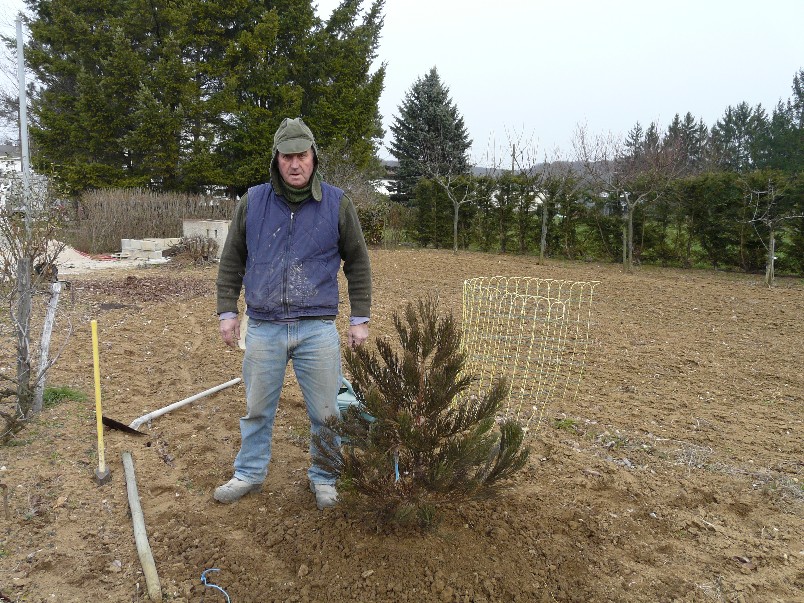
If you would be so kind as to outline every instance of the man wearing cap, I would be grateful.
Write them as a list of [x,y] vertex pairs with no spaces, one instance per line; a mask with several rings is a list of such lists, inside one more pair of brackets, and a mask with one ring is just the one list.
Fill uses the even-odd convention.
[[[234,477],[214,491],[214,499],[222,503],[232,503],[251,492],[260,490],[266,477],[271,454],[273,424],[288,362],[292,361],[311,424],[311,435],[322,432],[326,418],[338,414],[337,395],[341,381],[340,339],[334,321],[339,309],[338,274],[342,262],[347,282],[351,314],[348,329],[348,344],[354,348],[367,340],[371,300],[371,273],[367,248],[354,205],[342,190],[323,182],[317,170],[317,151],[313,135],[302,119],[285,119],[275,132],[269,183],[254,186],[238,201],[221,257],[217,281],[217,306],[221,336],[226,344],[235,348],[240,337],[238,304],[241,288],[245,288],[246,313],[249,319],[243,364],[243,378],[246,389],[247,415],[240,419],[241,447],[234,462]],[[336,477],[314,464],[315,446],[311,438],[308,478],[319,510],[337,503]]]

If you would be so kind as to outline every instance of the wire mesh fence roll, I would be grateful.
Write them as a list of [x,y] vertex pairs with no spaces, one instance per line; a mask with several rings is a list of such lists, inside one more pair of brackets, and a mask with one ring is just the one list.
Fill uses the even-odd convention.
[[517,419],[528,432],[538,430],[549,405],[571,400],[576,396],[583,372],[589,339],[593,293],[599,281],[582,282],[530,277],[511,277],[495,276],[467,279],[463,285],[462,348],[467,357],[466,370],[475,377],[468,395],[479,395],[488,390],[495,379],[506,378],[508,386],[508,394],[502,408],[504,416]]

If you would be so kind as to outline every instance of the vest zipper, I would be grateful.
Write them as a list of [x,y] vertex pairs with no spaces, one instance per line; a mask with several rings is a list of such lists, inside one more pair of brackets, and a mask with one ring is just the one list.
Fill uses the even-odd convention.
[[284,316],[286,319],[289,315],[288,290],[288,277],[290,260],[291,242],[294,232],[294,221],[295,213],[291,211],[290,214],[290,223],[286,246],[283,275],[283,291],[282,300],[284,311]]

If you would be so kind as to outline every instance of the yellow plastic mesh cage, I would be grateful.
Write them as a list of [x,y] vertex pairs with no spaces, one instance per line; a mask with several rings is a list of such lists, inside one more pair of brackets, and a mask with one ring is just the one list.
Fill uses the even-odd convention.
[[588,344],[593,292],[599,281],[581,282],[525,277],[495,277],[476,277],[464,281],[463,298],[462,349],[467,355],[466,370],[476,377],[468,395],[477,395],[486,392],[494,379],[505,377],[510,390],[502,408],[505,415],[517,419],[528,432],[538,430],[548,405],[575,397],[582,376]]

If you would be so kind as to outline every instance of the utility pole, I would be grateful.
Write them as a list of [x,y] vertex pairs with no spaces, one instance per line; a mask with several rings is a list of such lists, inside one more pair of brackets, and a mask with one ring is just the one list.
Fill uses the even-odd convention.
[[25,222],[25,231],[24,240],[15,242],[18,247],[18,253],[16,282],[17,312],[16,320],[17,342],[17,395],[23,418],[28,419],[32,411],[33,396],[30,380],[31,372],[30,341],[30,329],[32,306],[31,274],[33,261],[30,250],[32,234],[31,217],[31,200],[29,154],[27,134],[27,105],[25,81],[24,48],[22,33],[22,18],[19,14],[16,19],[20,135],[22,172],[22,200]]
[[19,121],[22,171],[23,201],[26,223],[26,232],[30,234],[31,223],[30,181],[30,160],[28,140],[27,111],[27,101],[25,77],[24,48],[22,29],[22,16],[18,14],[16,20],[17,52],[18,85],[19,93]]

